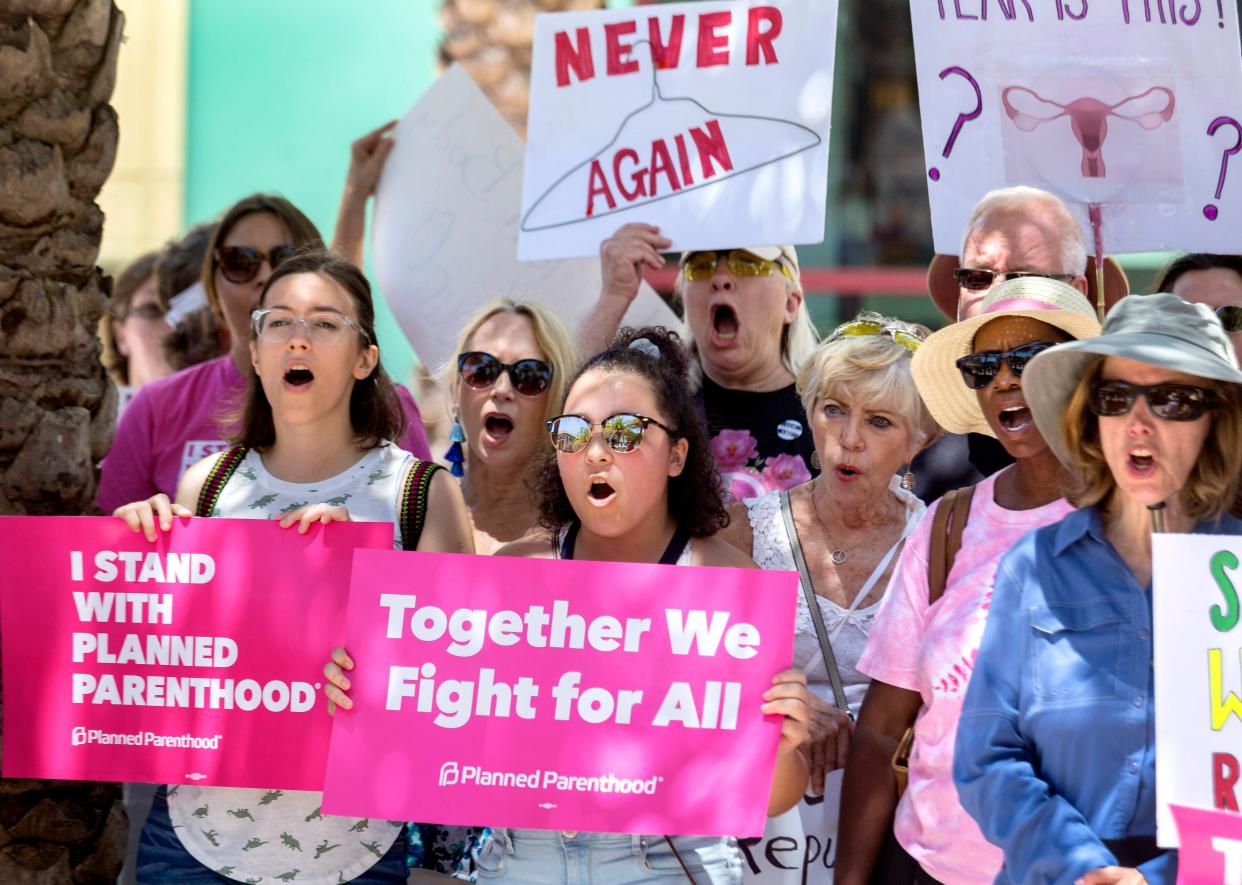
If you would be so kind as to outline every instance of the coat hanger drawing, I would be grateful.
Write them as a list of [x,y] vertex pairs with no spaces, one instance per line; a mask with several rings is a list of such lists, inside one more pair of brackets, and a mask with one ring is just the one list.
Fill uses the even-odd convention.
[[1174,92],[1164,87],[1156,86],[1111,105],[1094,98],[1083,97],[1065,104],[1046,99],[1025,86],[1010,86],[1002,91],[1002,100],[1006,113],[1020,130],[1030,133],[1044,123],[1064,117],[1069,118],[1073,132],[1083,151],[1081,173],[1084,178],[1105,178],[1106,170],[1102,150],[1108,131],[1109,116],[1137,123],[1145,130],[1153,130],[1172,118],[1176,102]]
[[[649,45],[651,66],[651,96],[645,103],[625,115],[613,136],[604,146],[560,176],[536,198],[521,218],[521,231],[529,232],[561,228],[673,198],[780,162],[823,144],[822,136],[803,124],[778,117],[714,111],[690,96],[668,97],[663,94],[658,81],[658,63],[655,49],[648,40],[639,40],[632,46]],[[678,135],[679,156],[673,160],[667,182],[674,185],[670,193],[654,194],[655,173],[651,175],[653,194],[587,214],[565,212],[557,208],[564,196],[573,205],[581,205],[582,197],[589,192],[585,176],[580,184],[576,178],[616,147],[628,130],[638,129],[647,118],[666,120],[677,128],[663,130],[671,140],[673,131],[684,133],[694,125],[716,124],[718,132],[730,146],[730,163],[695,182],[682,136]],[[676,178],[679,167],[684,181]],[[766,145],[777,144],[775,152]],[[706,171],[708,165],[705,159],[702,168]]]

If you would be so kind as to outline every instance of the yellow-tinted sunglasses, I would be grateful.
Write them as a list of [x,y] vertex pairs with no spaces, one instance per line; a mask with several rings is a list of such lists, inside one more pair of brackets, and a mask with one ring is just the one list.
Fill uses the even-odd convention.
[[876,321],[862,320],[856,320],[837,327],[830,336],[829,340],[845,337],[861,337],[885,335],[911,351],[916,351],[924,341],[922,337],[914,333],[892,326],[886,326]]
[[790,270],[782,261],[764,259],[744,249],[733,249],[714,251],[697,251],[690,254],[682,264],[686,281],[695,282],[708,280],[715,274],[720,256],[725,256],[730,273],[737,277],[752,277],[769,276],[777,272],[778,268],[790,281],[794,281]]

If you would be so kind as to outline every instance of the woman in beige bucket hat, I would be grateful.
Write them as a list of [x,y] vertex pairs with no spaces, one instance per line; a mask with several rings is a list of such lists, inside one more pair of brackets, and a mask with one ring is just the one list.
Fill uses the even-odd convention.
[[[983,635],[993,579],[1001,557],[1025,532],[1061,519],[1072,508],[1061,496],[1069,478],[1036,429],[1023,396],[1027,378],[1023,371],[1034,353],[1064,341],[1096,335],[1100,331],[1093,308],[1079,291],[1058,280],[1031,277],[1004,282],[987,295],[977,315],[936,332],[915,352],[911,367],[917,388],[933,417],[948,433],[981,433],[998,438],[1016,462],[975,487],[969,497],[953,492],[935,504],[908,541],[858,668],[874,679],[864,702],[845,776],[837,881],[844,884],[870,881],[980,883],[991,882],[1001,867],[1001,853],[986,841],[958,801],[952,779],[952,740],[974,657]],[[891,760],[899,739],[911,724],[915,725],[908,764],[908,789],[896,803]],[[951,566],[932,576],[930,565],[953,534],[947,523],[951,513],[962,545]]]
[[1177,853],[1156,846],[1153,635],[1150,587],[1152,530],[1242,535],[1242,520],[1235,518],[1242,459],[1242,378],[1226,333],[1210,308],[1159,294],[1128,297],[1110,312],[1100,337],[1058,345],[1037,356],[1026,369],[1027,397],[1037,426],[1078,482],[1069,499],[1079,508],[1060,522],[1025,535],[1000,563],[988,622],[956,736],[954,774],[961,803],[1005,857],[997,883],[1040,881],[1095,883],[1173,883],[1177,877]]

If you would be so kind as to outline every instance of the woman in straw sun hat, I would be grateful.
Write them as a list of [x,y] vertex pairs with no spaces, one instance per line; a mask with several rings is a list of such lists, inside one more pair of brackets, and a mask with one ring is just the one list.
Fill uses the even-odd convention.
[[[845,775],[838,882],[881,882],[992,882],[1003,859],[961,807],[952,781],[953,737],[974,658],[983,634],[993,578],[1002,555],[1028,530],[1060,520],[1072,508],[1062,497],[1069,478],[1033,423],[1024,395],[1026,365],[1033,355],[1060,342],[1089,338],[1100,332],[1093,309],[1081,293],[1063,282],[1045,278],[1027,278],[1004,282],[987,295],[978,314],[934,333],[914,354],[911,373],[931,416],[949,433],[982,433],[999,439],[1015,463],[970,489],[952,493],[934,504],[906,545],[858,667],[873,679],[863,705]],[[900,739],[911,725],[915,725],[908,763],[908,788],[898,802],[892,760]],[[951,563],[946,559],[951,513],[962,546]],[[945,565],[934,575],[930,566],[940,557]]]
[[1229,513],[1236,507],[1242,459],[1242,380],[1229,339],[1210,308],[1159,294],[1126,298],[1108,315],[1101,337],[1058,345],[1034,358],[1026,372],[1028,402],[1037,426],[1058,458],[1075,474],[1077,484],[1069,499],[1081,509],[1024,537],[1000,563],[988,622],[957,733],[954,775],[961,801],[989,841],[1003,849],[1004,867],[996,882],[1173,883],[1177,875],[1177,853],[1157,848],[1151,609],[1151,531],[1242,534],[1242,522]]

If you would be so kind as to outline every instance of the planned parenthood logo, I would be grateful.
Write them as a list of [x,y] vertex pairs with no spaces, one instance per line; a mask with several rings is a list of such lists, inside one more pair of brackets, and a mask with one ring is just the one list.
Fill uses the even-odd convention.
[[486,769],[480,766],[448,761],[441,766],[438,781],[439,787],[507,788],[614,794],[654,795],[665,777],[657,775],[647,778],[623,778],[611,773],[595,775],[569,775],[554,771],[538,769],[526,772],[500,771]]

